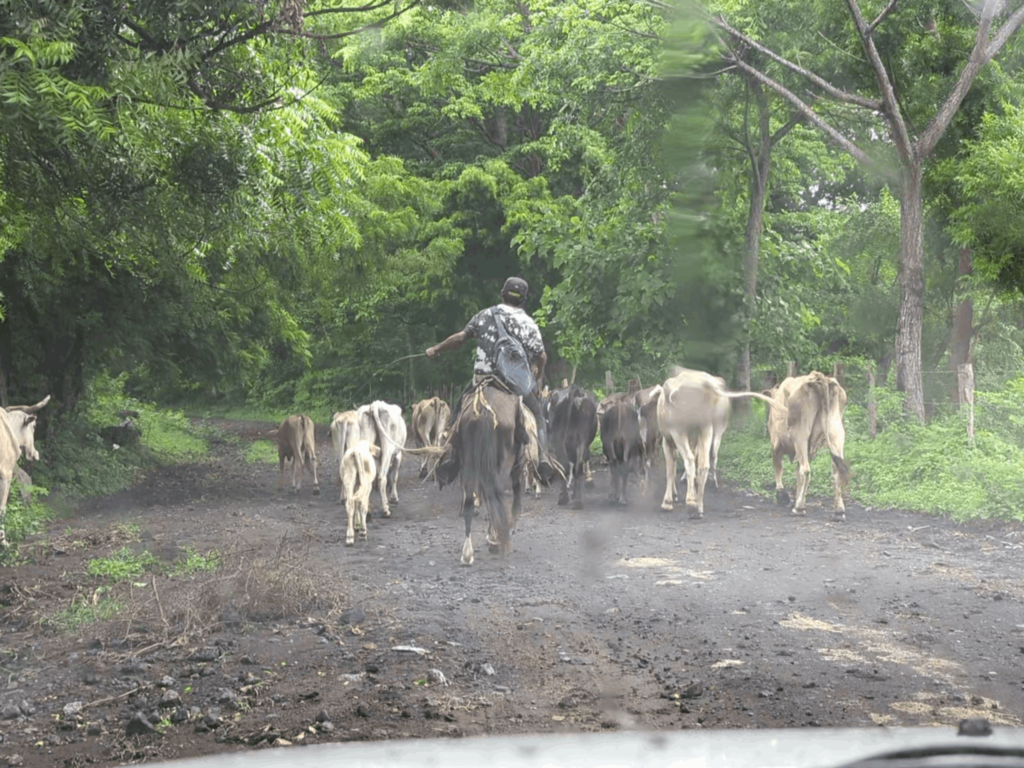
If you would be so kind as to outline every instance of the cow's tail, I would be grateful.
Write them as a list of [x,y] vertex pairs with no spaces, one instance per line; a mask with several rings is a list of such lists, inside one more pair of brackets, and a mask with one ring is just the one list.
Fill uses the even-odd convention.
[[752,397],[766,402],[770,407],[778,410],[783,416],[789,413],[787,406],[767,395],[758,392],[746,391],[744,392],[724,392],[721,394],[730,399],[737,399],[745,397]]
[[339,457],[339,462],[342,457],[340,452],[341,440],[341,424],[337,422],[337,418],[340,414],[336,412],[332,417],[330,429],[332,444],[335,455]]
[[848,485],[852,474],[851,468],[842,456],[834,442],[834,432],[829,428],[833,410],[838,400],[838,393],[836,389],[838,383],[828,378],[826,392],[827,396],[826,405],[823,416],[826,420],[825,431],[832,460],[839,474],[840,484],[844,486]]

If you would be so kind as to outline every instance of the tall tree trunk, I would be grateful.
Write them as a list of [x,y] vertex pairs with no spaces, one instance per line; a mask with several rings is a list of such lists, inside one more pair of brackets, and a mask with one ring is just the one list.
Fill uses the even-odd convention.
[[895,344],[897,388],[905,393],[904,412],[916,416],[923,424],[925,415],[921,361],[924,287],[922,234],[923,228],[922,169],[920,163],[905,164],[900,174],[901,210],[901,237],[899,279],[901,291],[900,307]]
[[[951,336],[950,351],[950,369],[953,373],[952,382],[952,404],[957,408],[961,406],[960,397],[961,390],[958,385],[957,374],[959,366],[971,362],[971,344],[973,336],[973,299],[968,295],[963,297],[957,306],[955,313]],[[973,251],[969,248],[961,248],[959,254],[958,277],[971,275],[973,271]]]
[[[752,170],[752,177],[750,193],[750,206],[745,236],[744,279],[745,300],[748,318],[753,317],[756,307],[756,293],[759,264],[759,245],[762,228],[767,186],[767,180],[770,169],[770,146],[762,147],[763,153],[757,165]],[[751,387],[751,366],[749,333],[744,339],[737,367],[737,384],[742,390],[749,391]],[[741,414],[749,411],[749,399],[734,401],[733,408]]]

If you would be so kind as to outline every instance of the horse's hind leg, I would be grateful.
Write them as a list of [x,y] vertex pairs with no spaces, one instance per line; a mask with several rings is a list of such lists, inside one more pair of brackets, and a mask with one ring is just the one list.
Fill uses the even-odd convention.
[[465,565],[472,565],[474,561],[474,553],[471,535],[472,520],[474,516],[474,495],[471,491],[464,490],[463,495],[463,514],[465,522],[465,539],[462,552],[461,562]]

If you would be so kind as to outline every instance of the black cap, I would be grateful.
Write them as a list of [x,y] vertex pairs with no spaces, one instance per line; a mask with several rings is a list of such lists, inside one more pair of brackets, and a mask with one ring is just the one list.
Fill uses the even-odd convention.
[[515,277],[511,277],[506,280],[501,292],[501,296],[508,296],[525,301],[528,295],[529,287],[527,282],[521,278]]

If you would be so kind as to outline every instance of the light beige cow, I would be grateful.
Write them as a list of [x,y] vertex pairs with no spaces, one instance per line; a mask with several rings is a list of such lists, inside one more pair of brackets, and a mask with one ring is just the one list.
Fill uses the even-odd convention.
[[797,463],[797,483],[793,513],[799,515],[806,514],[806,495],[810,477],[810,464],[820,447],[827,446],[832,459],[831,465],[834,484],[834,515],[837,520],[845,520],[845,508],[841,492],[849,479],[849,468],[844,458],[845,429],[842,418],[847,399],[846,392],[836,379],[814,371],[806,375],[787,378],[768,393],[773,400],[784,405],[787,411],[770,406],[768,424],[775,475],[777,503],[788,506],[789,497],[782,483],[783,455]]
[[23,454],[29,461],[37,461],[40,457],[34,445],[34,436],[37,419],[36,412],[46,405],[50,399],[49,395],[33,406],[11,406],[6,409],[0,408],[0,549],[8,547],[4,526],[7,503],[14,475],[18,471],[17,464]]
[[347,515],[346,546],[354,545],[356,528],[360,529],[360,539],[367,541],[367,518],[370,496],[377,473],[376,459],[380,454],[380,447],[363,439],[356,441],[343,455],[340,464],[340,472]]
[[[440,445],[451,415],[451,410],[447,403],[436,396],[419,402],[413,407],[411,426],[414,441],[419,447]],[[432,462],[429,456],[422,456],[419,476],[421,480],[426,477]]]
[[[716,424],[720,424],[721,415],[728,412],[730,400],[745,397],[754,397],[768,402],[785,413],[786,408],[762,393],[750,392],[727,392],[725,379],[700,371],[677,368],[675,374],[663,384],[657,407],[658,427],[663,439],[663,450],[666,467],[666,487],[661,509],[670,511],[673,507],[677,450],[683,456],[687,485],[686,505],[692,518],[702,518],[704,510],[704,492],[715,442]],[[695,443],[691,443],[690,437],[695,432]]]
[[[332,417],[330,432],[335,455],[338,461],[338,473],[332,482],[336,484],[341,484],[341,461],[346,451],[362,438],[358,411],[335,412]],[[340,501],[345,499],[344,490],[342,486]]]

